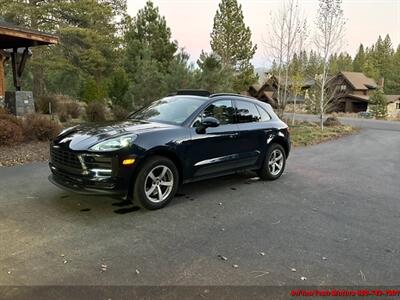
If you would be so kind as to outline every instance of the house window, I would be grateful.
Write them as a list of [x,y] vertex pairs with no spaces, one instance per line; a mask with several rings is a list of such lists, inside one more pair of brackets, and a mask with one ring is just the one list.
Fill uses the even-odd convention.
[[341,92],[345,92],[346,90],[346,85],[342,84],[341,86],[340,84],[340,90]]
[[396,109],[398,109],[399,111],[400,107],[400,102],[399,102],[397,103],[396,104]]

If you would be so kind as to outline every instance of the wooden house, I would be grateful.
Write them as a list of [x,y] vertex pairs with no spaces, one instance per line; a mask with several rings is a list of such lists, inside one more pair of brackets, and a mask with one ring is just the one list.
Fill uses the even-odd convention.
[[327,86],[328,90],[332,93],[331,98],[333,98],[334,105],[332,110],[338,112],[344,112],[355,113],[363,111],[367,111],[370,96],[373,94],[378,87],[377,83],[372,79],[360,72],[341,72],[329,80]]
[[[279,77],[271,74],[267,74],[266,79],[262,85],[257,84],[250,86],[247,92],[249,95],[261,101],[268,103],[275,108],[277,107],[278,95],[278,90],[279,88],[279,93],[284,94],[285,79],[283,77],[279,78]],[[288,80],[287,103],[293,103],[295,99],[297,104],[304,104],[304,92],[310,88],[314,85],[314,80],[310,79],[302,82],[301,87],[302,92],[298,95],[294,96],[291,91],[291,88],[293,84],[291,80]]]

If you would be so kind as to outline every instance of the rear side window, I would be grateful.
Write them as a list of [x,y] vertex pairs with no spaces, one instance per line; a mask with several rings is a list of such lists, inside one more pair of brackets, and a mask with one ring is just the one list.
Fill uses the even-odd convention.
[[262,122],[267,121],[269,121],[271,118],[267,111],[260,106],[256,105],[261,117],[260,121]]
[[238,123],[242,123],[259,122],[261,118],[260,114],[255,104],[245,101],[238,101],[240,100],[236,101],[236,105],[237,117]]

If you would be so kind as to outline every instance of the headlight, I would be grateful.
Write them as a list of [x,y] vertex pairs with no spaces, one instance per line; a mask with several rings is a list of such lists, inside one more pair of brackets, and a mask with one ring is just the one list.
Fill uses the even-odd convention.
[[131,135],[127,136],[122,136],[114,138],[112,138],[94,145],[94,146],[90,147],[90,150],[102,152],[119,150],[120,149],[127,147],[132,144],[132,142],[136,139],[137,135]]

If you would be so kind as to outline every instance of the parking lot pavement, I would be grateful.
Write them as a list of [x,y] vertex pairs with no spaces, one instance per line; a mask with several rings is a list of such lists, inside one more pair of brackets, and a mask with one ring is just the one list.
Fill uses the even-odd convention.
[[400,134],[392,131],[364,129],[359,134],[323,144],[294,150],[288,162],[287,171],[279,181],[265,182],[251,179],[251,174],[241,174],[184,186],[171,204],[160,211],[137,210],[128,206],[116,206],[120,200],[114,198],[79,196],[59,190],[47,181],[48,169],[46,163],[36,163],[14,168],[0,168],[0,285],[294,285],[398,285],[400,281],[400,184],[399,158],[400,154]]

